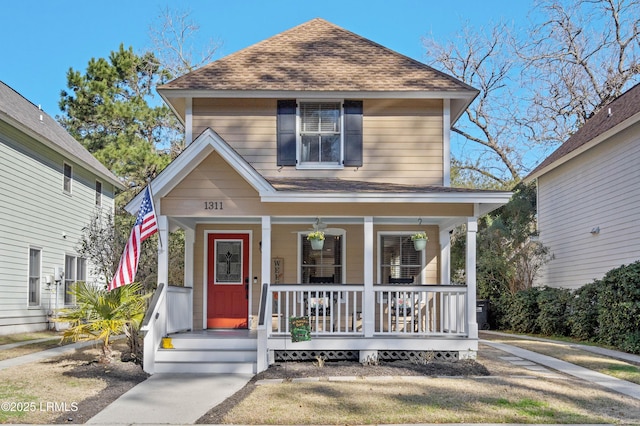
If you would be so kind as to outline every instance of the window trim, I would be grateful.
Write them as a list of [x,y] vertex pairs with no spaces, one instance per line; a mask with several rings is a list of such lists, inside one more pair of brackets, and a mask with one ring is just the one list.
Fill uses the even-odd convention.
[[[66,298],[71,285],[76,283],[79,281],[86,281],[86,259],[82,257],[75,254],[65,254],[64,269],[63,296],[64,306],[72,306],[76,304],[75,298],[70,294],[70,299]],[[81,280],[78,276],[78,266],[81,261],[84,262],[84,269],[83,267],[84,276]],[[68,278],[70,272],[68,268],[67,259],[73,259],[71,263],[73,266],[73,278]]]
[[[325,232],[325,236],[341,236],[342,247],[340,260],[341,262],[341,274],[340,283],[336,284],[342,284],[346,283],[346,273],[347,265],[346,261],[347,239],[346,230],[338,228],[331,228],[331,232]],[[296,266],[297,282],[302,284],[302,248],[301,239],[313,231],[309,230],[297,232],[297,243]]]
[[[41,247],[36,247],[30,246],[28,249],[27,279],[27,304],[29,308],[37,308],[41,307],[42,299],[42,253],[43,251]],[[31,255],[32,251],[38,251],[38,264],[37,266],[38,272],[37,276],[32,276],[37,278],[37,293],[36,291],[37,300],[34,302],[32,302],[31,297],[31,281],[32,277],[31,272]]]
[[[383,266],[382,257],[383,255],[382,236],[410,236],[418,232],[425,232],[422,230],[409,231],[404,230],[400,231],[377,231],[377,282],[382,285],[384,277],[382,275]],[[427,249],[421,251],[419,258],[421,263],[421,267],[419,277],[419,283],[426,284],[426,270],[427,266],[426,261],[426,255]]]
[[103,185],[102,181],[96,179],[95,182],[95,206],[98,207],[102,207],[103,186]]
[[[344,169],[345,153],[345,129],[344,106],[344,99],[336,99],[329,98],[325,99],[296,99],[296,127],[295,131],[296,139],[296,169],[305,170],[340,170]],[[324,103],[329,104],[331,103],[338,104],[340,112],[339,122],[340,126],[340,157],[338,163],[320,162],[302,162],[302,119],[301,114],[302,104],[308,104],[310,103],[320,104]]]
[[[70,163],[64,162],[63,163],[63,193],[68,194],[72,194],[73,182],[73,167]],[[69,176],[67,176],[66,170],[68,166],[69,172]]]

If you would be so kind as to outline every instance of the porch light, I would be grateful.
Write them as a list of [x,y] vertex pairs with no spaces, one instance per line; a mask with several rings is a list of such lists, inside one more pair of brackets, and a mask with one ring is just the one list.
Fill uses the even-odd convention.
[[596,235],[600,233],[600,229],[598,225],[597,227],[591,228],[593,229],[589,232],[593,235]]

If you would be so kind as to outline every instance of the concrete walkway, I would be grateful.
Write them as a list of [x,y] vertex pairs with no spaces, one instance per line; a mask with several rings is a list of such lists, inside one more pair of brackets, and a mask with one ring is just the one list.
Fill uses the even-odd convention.
[[625,395],[638,399],[640,399],[640,385],[619,379],[591,370],[548,356],[513,346],[501,343],[485,340],[481,340],[482,343],[521,358],[549,368],[607,388]]
[[87,424],[193,424],[211,409],[238,391],[248,383],[253,376],[249,374],[245,375],[239,374],[170,374],[156,374],[128,391],[98,414],[87,421]]

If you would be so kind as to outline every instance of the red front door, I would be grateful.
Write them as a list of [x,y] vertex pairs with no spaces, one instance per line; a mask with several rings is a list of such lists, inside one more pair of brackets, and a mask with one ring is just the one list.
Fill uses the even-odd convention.
[[248,328],[249,250],[249,234],[231,233],[227,234],[209,234],[208,238],[207,309],[207,328]]

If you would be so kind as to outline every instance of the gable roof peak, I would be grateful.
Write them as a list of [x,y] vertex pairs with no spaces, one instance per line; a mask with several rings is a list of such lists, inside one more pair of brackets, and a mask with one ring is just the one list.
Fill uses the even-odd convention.
[[272,91],[325,92],[329,91],[352,92],[463,92],[466,98],[476,96],[477,90],[453,77],[436,70],[425,64],[390,49],[320,18],[315,18],[208,64],[159,87],[160,92],[172,90],[217,91]]

